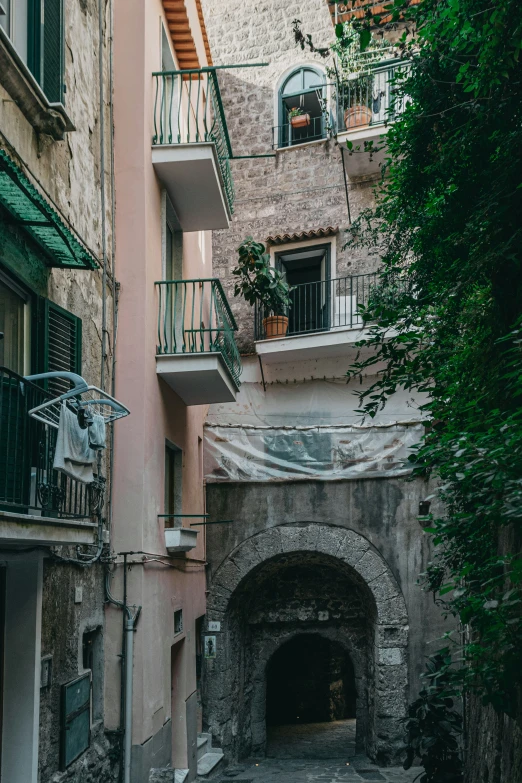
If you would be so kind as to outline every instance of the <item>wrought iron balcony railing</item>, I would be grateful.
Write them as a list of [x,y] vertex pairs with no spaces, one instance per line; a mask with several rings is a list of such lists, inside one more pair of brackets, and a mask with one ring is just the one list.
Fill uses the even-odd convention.
[[273,141],[272,148],[277,149],[301,144],[326,138],[326,124],[325,119],[322,115],[314,117],[304,114],[302,116],[308,119],[308,124],[303,124],[296,126],[289,122],[282,125],[274,126],[272,130],[273,134]]
[[103,505],[105,480],[100,477],[95,478],[94,484],[84,484],[69,477],[53,468],[57,433],[57,429],[29,417],[28,411],[53,397],[45,390],[5,367],[0,367],[0,510],[26,514],[34,514],[49,517],[83,519],[94,518]]
[[214,278],[186,280],[160,281],[155,283],[158,290],[158,335],[157,355],[188,353],[192,354],[212,352],[220,353],[235,383],[239,388],[241,369],[241,360],[235,339],[237,325],[219,279]]
[[209,68],[177,71],[155,72],[153,76],[155,82],[154,97],[154,126],[153,145],[192,144],[212,142],[215,146],[223,187],[230,209],[232,213],[235,194],[229,159],[233,156],[216,70]]
[[[359,306],[368,304],[371,293],[377,289],[379,273],[373,273],[300,284],[293,287],[290,293],[291,304],[286,315],[288,319],[288,327],[285,319],[279,318],[271,329],[272,333],[280,337],[334,330],[338,328],[362,328],[363,321],[359,311]],[[272,313],[266,311],[263,307],[255,306],[255,340],[262,340],[267,338],[266,320]]]
[[402,112],[405,106],[405,98],[397,89],[397,83],[401,75],[406,72],[409,64],[395,60],[391,60],[368,68],[365,72],[356,74],[353,79],[338,83],[335,87],[334,104],[336,108],[338,133],[348,130],[354,130],[369,125],[374,126],[394,121]]

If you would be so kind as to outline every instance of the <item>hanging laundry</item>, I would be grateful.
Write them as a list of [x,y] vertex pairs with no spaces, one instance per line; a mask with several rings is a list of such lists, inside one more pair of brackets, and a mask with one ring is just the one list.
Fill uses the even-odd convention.
[[67,407],[66,403],[62,401],[56,445],[53,468],[62,472],[74,479],[87,484],[94,482],[93,466],[96,456],[89,444],[89,434],[88,429],[82,429],[79,425],[76,414]]
[[88,430],[89,444],[92,449],[97,450],[106,449],[106,426],[104,417],[98,414],[94,414],[92,418],[92,423],[89,425]]

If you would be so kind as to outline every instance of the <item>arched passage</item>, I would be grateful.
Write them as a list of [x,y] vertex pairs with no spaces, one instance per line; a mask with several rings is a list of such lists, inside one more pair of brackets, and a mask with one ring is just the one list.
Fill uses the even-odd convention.
[[274,655],[286,642],[310,633],[339,644],[346,650],[353,665],[356,694],[357,744],[359,750],[382,763],[390,763],[401,747],[403,730],[400,721],[405,712],[407,621],[404,600],[395,579],[383,559],[362,536],[343,528],[311,523],[273,528],[246,540],[226,559],[214,575],[209,592],[208,619],[221,621],[222,634],[219,638],[217,654],[205,675],[205,719],[230,758],[238,758],[266,753],[267,666]]
[[317,634],[302,633],[281,646],[271,658],[267,667],[266,716],[267,726],[338,721],[356,717],[356,694],[354,668],[349,656],[340,644]]
[[305,633],[297,635],[282,645],[274,654],[268,663],[266,673],[266,700],[267,756],[279,758],[347,758],[355,753],[356,703],[356,691],[354,667],[348,652],[340,643],[316,633]]

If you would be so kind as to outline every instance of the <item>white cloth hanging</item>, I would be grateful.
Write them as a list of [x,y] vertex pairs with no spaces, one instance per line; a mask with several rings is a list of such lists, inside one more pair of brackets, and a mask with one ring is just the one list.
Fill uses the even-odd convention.
[[69,409],[64,401],[61,408],[53,467],[55,470],[59,470],[77,481],[88,484],[94,482],[93,467],[96,456],[89,444],[89,430],[80,428],[76,414]]
[[94,414],[93,419],[88,428],[89,445],[92,449],[97,450],[106,449],[106,429],[104,417],[98,414]]

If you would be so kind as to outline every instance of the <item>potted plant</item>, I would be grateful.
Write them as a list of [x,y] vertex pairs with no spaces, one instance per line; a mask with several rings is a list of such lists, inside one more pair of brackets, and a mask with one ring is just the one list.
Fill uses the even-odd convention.
[[335,29],[337,39],[327,47],[318,48],[314,46],[311,35],[303,34],[299,21],[295,20],[293,29],[296,42],[303,50],[307,48],[325,58],[333,54],[335,59],[335,66],[326,68],[328,77],[337,83],[337,101],[346,129],[359,128],[367,125],[372,121],[374,104],[381,98],[374,95],[375,79],[372,67],[383,60],[391,46],[386,40],[377,38],[368,32],[368,39],[362,48],[360,32],[350,22],[338,23]]
[[297,128],[309,126],[311,121],[309,113],[304,113],[300,107],[293,107],[288,113],[289,121],[292,127]]
[[338,65],[338,99],[343,111],[344,124],[347,129],[362,127],[371,123],[373,115],[373,106],[376,99],[375,93],[376,82],[372,67],[384,59],[389,48],[389,44],[386,40],[377,38],[371,35],[365,49],[361,53],[360,35],[350,22],[344,22],[335,42],[330,48],[337,57]]
[[270,265],[270,257],[263,244],[254,241],[252,237],[247,237],[238,248],[239,261],[232,273],[239,278],[235,286],[234,296],[242,295],[251,307],[257,303],[261,310],[263,328],[267,339],[285,336],[288,329],[288,309],[291,305],[290,288],[283,278],[282,274]]

